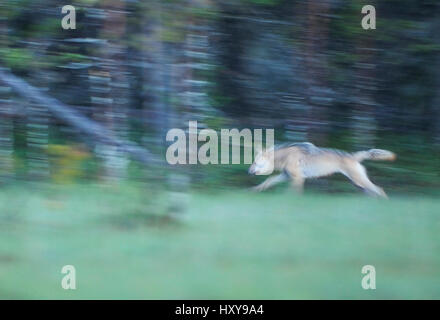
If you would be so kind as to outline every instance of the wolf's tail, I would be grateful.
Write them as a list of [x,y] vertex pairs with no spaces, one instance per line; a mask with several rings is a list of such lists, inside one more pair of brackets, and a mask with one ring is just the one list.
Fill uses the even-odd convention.
[[392,161],[396,159],[396,155],[392,152],[386,150],[378,149],[371,149],[367,151],[360,151],[353,154],[353,156],[357,161],[361,162],[364,160],[379,160]]

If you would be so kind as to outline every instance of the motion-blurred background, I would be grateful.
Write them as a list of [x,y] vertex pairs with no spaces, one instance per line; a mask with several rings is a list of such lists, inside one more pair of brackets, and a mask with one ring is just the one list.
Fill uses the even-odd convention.
[[[325,0],[321,1],[279,0],[148,0],[80,0],[64,3],[58,0],[2,0],[0,7],[0,71],[12,74],[99,124],[113,136],[148,151],[152,158],[139,163],[122,147],[73,126],[57,107],[36,101],[29,91],[19,93],[0,77],[0,298],[427,298],[440,297],[438,216],[440,187],[440,6],[436,0]],[[355,151],[374,147],[391,150],[399,156],[395,163],[367,163],[371,179],[389,193],[391,200],[385,203],[367,198],[343,178],[337,176],[307,183],[305,197],[296,197],[283,186],[265,194],[253,194],[243,190],[261,181],[246,174],[246,165],[198,165],[168,166],[165,161],[166,133],[171,128],[187,129],[188,122],[197,120],[200,128],[275,128],[275,143],[309,141],[317,145]],[[360,286],[362,265],[376,264],[381,290],[366,292]],[[78,290],[69,292],[60,288],[62,265],[73,264],[78,268]],[[377,17],[376,31],[361,28],[363,5],[375,5]],[[76,30],[63,30],[61,25],[63,5],[76,7]]]

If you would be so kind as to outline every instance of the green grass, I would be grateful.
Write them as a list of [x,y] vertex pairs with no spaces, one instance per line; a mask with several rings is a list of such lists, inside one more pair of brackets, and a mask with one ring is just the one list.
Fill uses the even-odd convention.
[[[134,299],[257,299],[357,299],[440,298],[440,200],[434,198],[408,197],[393,197],[387,202],[366,197],[361,194],[335,195],[306,193],[302,198],[282,189],[272,192],[256,194],[243,191],[189,194],[186,212],[168,216],[162,212],[169,197],[135,185],[108,187],[96,185],[56,186],[12,186],[0,192],[0,298],[47,299],[98,299],[111,298]],[[77,273],[77,290],[68,291],[61,288],[61,267],[68,264],[75,265]],[[361,285],[361,267],[368,264],[376,267],[376,290],[362,290]]]

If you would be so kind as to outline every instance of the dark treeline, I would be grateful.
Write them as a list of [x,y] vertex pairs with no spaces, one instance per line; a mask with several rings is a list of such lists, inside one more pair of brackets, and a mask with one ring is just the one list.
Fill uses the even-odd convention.
[[[188,121],[197,120],[200,128],[276,128],[276,142],[310,141],[318,145],[353,150],[374,147],[389,148],[400,156],[387,182],[403,190],[402,180],[411,185],[438,186],[440,129],[440,5],[434,0],[404,0],[376,1],[340,0],[313,1],[269,0],[211,1],[207,0],[130,1],[118,0],[78,0],[71,3],[76,9],[76,30],[62,30],[61,3],[55,0],[3,0],[0,6],[0,60],[1,66],[102,125],[120,139],[136,142],[164,159],[167,131],[172,128],[187,128]],[[49,111],[47,106],[17,94],[6,84],[0,82],[0,174],[3,181],[33,178],[66,181],[82,177],[119,179],[130,175],[136,177],[149,174],[130,161],[124,150],[87,136]],[[189,180],[217,184],[244,185],[247,180],[244,166],[189,168],[157,168],[159,174],[151,178],[156,181],[168,176],[175,183]],[[375,5],[377,15],[377,30],[363,30],[361,7],[367,4]],[[379,164],[373,170],[382,170]]]

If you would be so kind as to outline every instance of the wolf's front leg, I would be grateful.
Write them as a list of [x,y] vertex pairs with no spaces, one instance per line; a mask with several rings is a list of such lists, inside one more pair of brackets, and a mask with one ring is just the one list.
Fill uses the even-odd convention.
[[259,191],[259,192],[267,189],[279,183],[286,181],[289,178],[283,173],[278,175],[270,177],[264,181],[264,182],[252,188],[255,191]]

